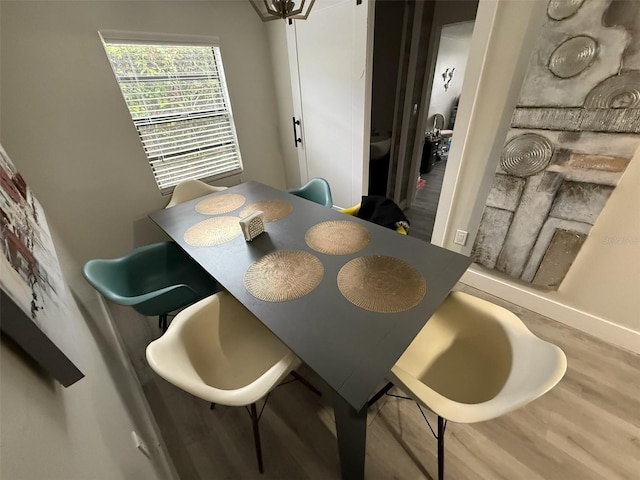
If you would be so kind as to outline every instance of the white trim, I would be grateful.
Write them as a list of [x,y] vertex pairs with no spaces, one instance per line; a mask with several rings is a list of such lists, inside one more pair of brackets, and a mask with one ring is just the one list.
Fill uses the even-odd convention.
[[128,409],[131,417],[135,419],[136,415],[142,414],[143,420],[151,429],[152,439],[145,438],[148,445],[151,440],[159,453],[160,466],[154,462],[152,456],[152,462],[156,468],[160,470],[163,474],[168,474],[171,480],[180,480],[175,466],[168,452],[168,448],[166,444],[138,377],[126,351],[124,342],[116,326],[111,312],[104,297],[97,292],[95,292],[101,312],[107,320],[106,323],[109,333],[116,342],[117,348],[111,350],[116,356],[120,364],[126,371],[130,380],[127,386],[135,391],[134,401],[137,408],[135,412]]
[[[431,239],[432,244],[444,247],[447,239],[447,233],[451,228],[450,224],[455,200],[459,185],[462,167],[462,157],[466,155],[466,140],[473,125],[472,117],[476,115],[475,109],[476,105],[475,100],[479,95],[483,71],[487,58],[491,36],[494,27],[499,6],[497,2],[479,1],[472,38],[472,45],[467,62],[455,125],[442,186]],[[448,247],[459,252],[459,247]]]
[[364,192],[368,190],[368,161],[370,145],[371,107],[373,68],[373,44],[374,38],[375,4],[367,2],[359,3],[351,2],[352,27],[353,33],[352,42],[351,101],[351,115],[352,135],[353,139],[351,143],[351,173],[350,196],[352,205],[360,201]]
[[[104,50],[132,119],[148,162],[161,195],[169,195],[178,183],[186,180],[197,179],[208,182],[243,173],[244,169],[237,132],[233,115],[230,96],[224,70],[221,51],[217,37],[137,32],[106,31],[98,31]],[[174,46],[203,49],[210,53],[216,66],[216,71],[208,71],[206,77],[198,72],[195,77],[184,81],[191,82],[198,78],[210,79],[217,78],[220,84],[221,94],[213,94],[214,90],[209,87],[208,92],[211,98],[204,99],[208,102],[199,105],[208,107],[209,111],[204,114],[192,109],[179,107],[173,111],[160,109],[148,110],[140,112],[143,116],[134,115],[133,105],[138,102],[138,98],[129,96],[123,86],[123,81],[112,60],[109,46],[122,45],[147,45],[162,48]],[[208,140],[194,140],[179,132],[184,126],[176,129],[170,125],[177,122],[186,124],[198,118],[213,121],[214,115],[220,118],[227,117],[228,125],[221,127],[208,124],[202,135]],[[156,133],[145,132],[146,127],[152,127],[170,135],[166,140],[171,140],[173,147],[167,142],[149,148],[149,142],[153,143]],[[233,152],[220,154],[220,147],[228,148],[227,140],[219,137],[218,133],[228,133],[233,142]],[[144,84],[149,80],[144,76],[139,77],[137,72],[131,72],[134,78],[125,80],[124,82],[135,81],[136,84]],[[177,90],[188,95],[189,88],[186,83]],[[166,123],[167,115],[174,117],[170,123]],[[198,158],[193,156],[203,153],[207,156]],[[162,97],[155,97],[169,99],[163,91]]]
[[[408,33],[409,50],[408,67],[404,85],[399,88],[404,88],[404,95],[403,102],[400,112],[400,136],[399,151],[395,165],[395,185],[393,189],[393,200],[401,208],[407,208],[410,186],[405,192],[405,198],[401,198],[405,181],[404,172],[407,166],[407,152],[412,142],[409,132],[411,120],[414,115],[413,110],[413,95],[415,87],[418,57],[422,29],[424,5],[422,2],[415,2],[413,18],[409,20],[411,27],[407,23],[403,29],[403,38]],[[411,157],[408,166],[410,170],[413,157]],[[411,181],[410,171],[407,178]],[[401,63],[399,71],[404,67]],[[394,123],[394,131],[398,125]],[[405,8],[405,16],[408,12]],[[406,52],[405,48],[402,53]]]
[[[459,107],[433,231],[431,242],[469,256],[480,224],[485,202],[495,178],[495,171],[501,155],[513,112],[516,105],[542,20],[546,14],[546,2],[536,1],[490,0],[480,0],[460,99]],[[469,232],[467,245],[463,246],[454,244],[455,232],[459,229]]]
[[300,123],[298,132],[298,136],[303,140],[300,144],[296,146],[296,150],[300,175],[300,181],[299,185],[304,185],[309,179],[306,152],[306,146],[304,117],[304,113],[302,109],[302,97],[300,81],[297,39],[297,22],[293,20],[292,24],[286,27],[286,34],[291,83],[291,89],[293,105],[292,104],[293,115]]
[[633,330],[559,302],[545,297],[535,292],[530,291],[481,271],[473,266],[463,275],[460,281],[465,284],[500,298],[596,337],[606,342],[640,355],[640,332]]
[[99,30],[98,33],[103,42],[107,41],[111,42],[132,43],[144,43],[163,44],[163,43],[184,45],[201,46],[213,46],[220,47],[219,37],[215,36],[209,36],[182,34],[178,34],[146,32],[128,31],[106,30]]

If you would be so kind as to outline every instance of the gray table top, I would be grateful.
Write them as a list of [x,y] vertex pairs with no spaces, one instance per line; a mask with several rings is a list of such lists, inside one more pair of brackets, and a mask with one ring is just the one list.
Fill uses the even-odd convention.
[[[266,224],[265,233],[248,243],[242,235],[226,243],[207,247],[194,247],[184,241],[184,232],[198,222],[215,216],[196,213],[195,206],[202,198],[153,213],[149,217],[157,224],[226,289],[245,306],[356,410],[360,410],[400,356],[468,267],[472,259],[322,206],[256,182],[248,182],[210,196],[237,193],[247,198],[245,204],[224,216],[238,216],[240,211],[253,202],[268,200],[285,200],[293,206],[292,212],[280,220]],[[404,259],[422,274],[426,282],[426,295],[414,308],[398,313],[378,313],[365,310],[347,301],[338,289],[337,274],[341,267],[354,257],[381,255]],[[321,260],[325,271],[322,281],[312,292],[298,299],[282,302],[267,302],[258,299],[248,292],[244,283],[245,272],[256,261],[265,255],[280,250],[301,250],[311,253]],[[353,254],[343,255],[327,255],[312,250],[305,242],[305,234],[310,227],[327,220],[353,220],[369,229],[370,241],[365,248]]]

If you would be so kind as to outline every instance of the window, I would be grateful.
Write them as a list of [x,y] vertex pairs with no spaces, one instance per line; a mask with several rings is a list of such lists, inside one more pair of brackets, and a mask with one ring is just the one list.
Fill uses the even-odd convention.
[[177,183],[190,179],[210,180],[242,172],[242,163],[223,71],[220,50],[214,39],[180,41],[151,39],[142,34],[126,35],[102,32],[104,46],[161,193],[170,193]]

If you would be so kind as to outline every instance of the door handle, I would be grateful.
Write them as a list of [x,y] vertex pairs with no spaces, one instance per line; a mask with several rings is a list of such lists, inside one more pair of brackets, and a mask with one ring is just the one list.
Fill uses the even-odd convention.
[[297,126],[300,126],[300,120],[296,120],[295,115],[293,118],[292,116],[293,124],[294,144],[297,149],[298,143],[302,144],[302,140],[298,135],[297,130]]

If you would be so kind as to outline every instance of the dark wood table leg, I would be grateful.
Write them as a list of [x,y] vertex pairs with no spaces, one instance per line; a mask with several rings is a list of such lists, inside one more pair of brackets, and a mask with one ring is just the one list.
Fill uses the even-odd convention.
[[343,399],[337,396],[334,399],[334,409],[342,480],[364,480],[367,416],[367,410],[366,405],[359,411],[357,411]]

